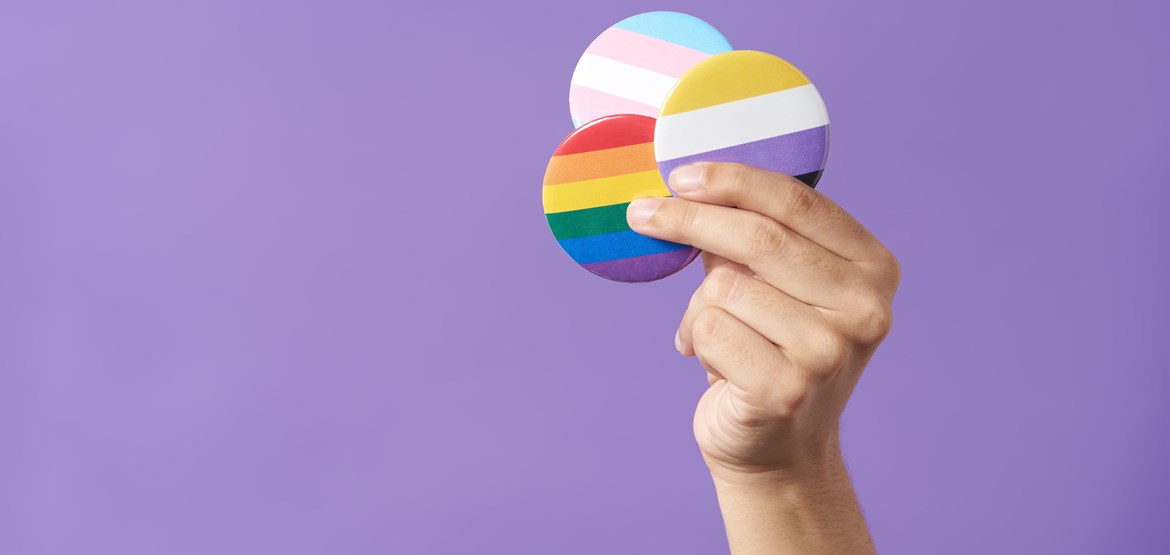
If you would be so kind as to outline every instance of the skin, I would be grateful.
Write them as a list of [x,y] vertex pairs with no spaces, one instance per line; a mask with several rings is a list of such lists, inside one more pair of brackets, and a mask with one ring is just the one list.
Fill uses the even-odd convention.
[[827,197],[789,176],[735,164],[704,164],[679,167],[668,179],[676,197],[639,199],[630,204],[627,215],[630,227],[641,234],[702,248],[707,276],[691,298],[676,335],[676,347],[684,356],[695,356],[708,373],[709,387],[700,400],[694,417],[694,434],[714,480],[732,554],[822,553],[874,553],[874,548],[843,462],[838,439],[839,419],[860,375],[892,324],[891,304],[900,279],[900,267],[894,256],[864,227]]

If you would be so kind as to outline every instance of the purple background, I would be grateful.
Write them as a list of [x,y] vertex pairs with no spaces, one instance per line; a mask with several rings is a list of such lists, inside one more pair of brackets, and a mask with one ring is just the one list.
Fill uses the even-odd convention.
[[718,2],[598,2],[530,2],[514,9],[426,1],[405,9],[390,2],[4,2],[0,7],[0,548],[4,554],[503,553],[712,553],[726,550],[712,488],[691,436],[692,407],[706,383],[695,361],[675,356],[670,338],[700,269],[643,287],[608,283],[575,266],[554,244],[540,211],[539,186],[548,155],[571,127],[566,100],[570,73],[580,52],[605,26],[642,10],[669,8],[708,18],[738,46],[780,53],[807,71],[820,87],[833,117],[833,149],[821,189],[857,215],[899,255],[905,267],[894,331],[863,378],[843,423],[848,461],[879,548],[888,553],[1165,553],[1170,485],[1170,369],[1164,360],[1168,298],[1168,15],[1159,2]]

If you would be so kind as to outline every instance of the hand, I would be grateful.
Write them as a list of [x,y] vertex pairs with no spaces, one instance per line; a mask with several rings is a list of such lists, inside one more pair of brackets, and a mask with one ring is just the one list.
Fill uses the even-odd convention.
[[751,484],[752,488],[783,483],[824,483],[839,465],[846,488],[848,484],[837,445],[838,420],[862,371],[891,326],[891,305],[901,274],[894,256],[868,231],[827,197],[791,177],[741,165],[712,163],[683,166],[671,174],[669,182],[678,198],[639,199],[631,204],[627,215],[630,227],[639,233],[700,248],[708,275],[689,301],[675,340],[681,354],[696,356],[709,375],[710,386],[699,402],[694,423],[696,439],[718,485]]

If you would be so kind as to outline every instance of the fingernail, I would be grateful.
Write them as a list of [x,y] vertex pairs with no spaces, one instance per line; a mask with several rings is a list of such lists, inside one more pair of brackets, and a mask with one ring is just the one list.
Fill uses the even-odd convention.
[[669,184],[672,189],[677,192],[687,193],[696,191],[702,184],[705,178],[705,167],[695,164],[690,164],[681,166],[672,171],[669,177]]
[[632,226],[646,224],[663,201],[663,197],[646,197],[633,200],[629,205],[627,211],[627,222]]
[[677,351],[681,353],[681,342],[679,332],[677,329],[676,332],[674,339],[674,343]]

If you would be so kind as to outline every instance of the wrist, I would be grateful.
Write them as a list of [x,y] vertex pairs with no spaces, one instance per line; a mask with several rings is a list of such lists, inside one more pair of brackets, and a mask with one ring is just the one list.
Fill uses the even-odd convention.
[[750,492],[825,483],[846,475],[836,425],[830,433],[821,440],[808,443],[791,456],[784,457],[782,462],[763,464],[746,461],[727,461],[703,455],[717,489],[732,492],[739,490]]
[[736,554],[777,553],[874,553],[872,543],[846,471],[840,449],[834,435],[834,439],[815,449],[803,450],[798,463],[765,467],[745,465],[732,465],[712,460],[708,461],[727,531],[731,551]]

